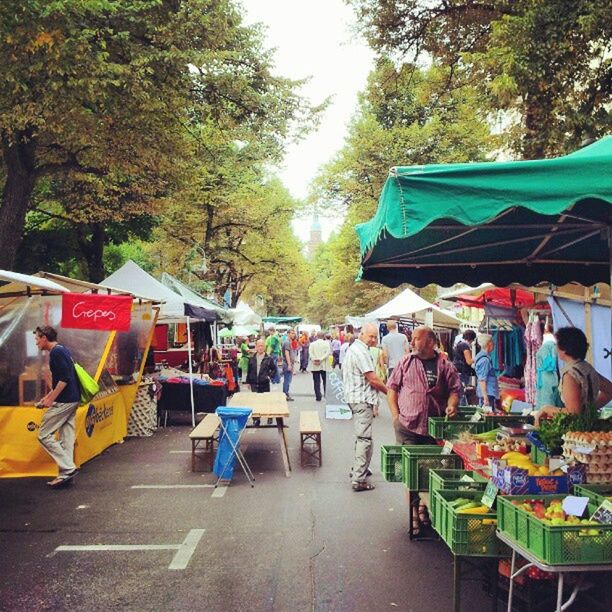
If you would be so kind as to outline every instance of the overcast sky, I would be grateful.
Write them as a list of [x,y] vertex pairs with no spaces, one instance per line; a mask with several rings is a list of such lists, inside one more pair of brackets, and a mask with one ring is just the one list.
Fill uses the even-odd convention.
[[[355,22],[352,9],[339,0],[240,0],[245,9],[246,23],[262,22],[266,27],[267,48],[276,48],[276,74],[295,79],[312,77],[301,93],[317,105],[331,95],[332,101],[323,117],[318,131],[299,143],[288,147],[284,165],[278,175],[295,197],[306,198],[308,186],[320,167],[332,158],[343,145],[348,123],[356,109],[357,93],[365,88],[367,77],[373,65],[373,55],[367,44],[352,31]],[[331,229],[339,225],[337,220],[322,218],[323,235],[326,239]],[[303,226],[299,234],[304,237]]]

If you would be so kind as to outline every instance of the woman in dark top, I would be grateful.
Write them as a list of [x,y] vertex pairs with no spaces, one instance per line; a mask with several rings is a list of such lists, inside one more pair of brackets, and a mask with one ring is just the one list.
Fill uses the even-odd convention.
[[476,334],[474,330],[468,329],[463,332],[462,339],[456,346],[453,352],[453,364],[456,368],[460,377],[462,389],[460,400],[460,405],[467,405],[467,400],[465,393],[465,389],[469,382],[471,377],[476,375],[473,367],[472,345],[476,338]]

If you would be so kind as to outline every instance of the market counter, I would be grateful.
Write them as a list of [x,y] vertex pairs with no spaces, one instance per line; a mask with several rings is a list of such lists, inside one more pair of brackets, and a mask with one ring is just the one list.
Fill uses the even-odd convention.
[[[158,415],[164,414],[166,418],[168,412],[187,412],[191,413],[191,406],[190,385],[187,383],[177,383],[161,381],[162,387],[161,397],[158,401]],[[227,389],[226,385],[209,385],[193,384],[195,412],[214,413],[218,406],[225,406],[227,402]]]
[[[0,478],[57,476],[58,472],[57,466],[40,444],[37,437],[44,410],[31,407],[0,407],[0,430],[3,434],[0,444]],[[105,449],[123,439],[127,432],[127,420],[124,396],[119,390],[76,409],[76,422],[75,463],[79,467],[88,460],[98,455]]]

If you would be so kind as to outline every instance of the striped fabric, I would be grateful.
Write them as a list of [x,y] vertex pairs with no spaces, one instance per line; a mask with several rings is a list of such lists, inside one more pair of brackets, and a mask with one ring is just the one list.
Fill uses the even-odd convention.
[[461,388],[459,376],[454,366],[448,361],[439,357],[437,361],[437,384],[429,390],[424,365],[416,354],[409,354],[403,358],[394,370],[387,384],[388,388],[395,390],[398,394],[398,402],[400,413],[399,420],[401,425],[407,430],[426,436],[428,432],[428,416],[444,416],[449,396],[453,393],[460,394]]
[[374,372],[375,368],[374,362],[368,347],[365,343],[357,338],[348,349],[342,365],[344,396],[345,401],[350,404],[366,403],[371,404],[377,403],[378,399],[376,390],[372,388],[366,380],[364,375],[368,372]]

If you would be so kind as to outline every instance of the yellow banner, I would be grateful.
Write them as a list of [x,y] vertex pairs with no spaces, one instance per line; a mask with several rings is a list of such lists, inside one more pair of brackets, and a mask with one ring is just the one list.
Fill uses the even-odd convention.
[[[0,441],[0,478],[44,476],[56,476],[58,472],[56,465],[40,444],[37,437],[44,410],[28,407],[0,407],[0,430],[2,434]],[[86,406],[78,407],[76,418],[75,461],[78,467],[113,444],[123,440],[127,433],[126,409],[123,394],[118,391],[111,395],[98,399]]]

